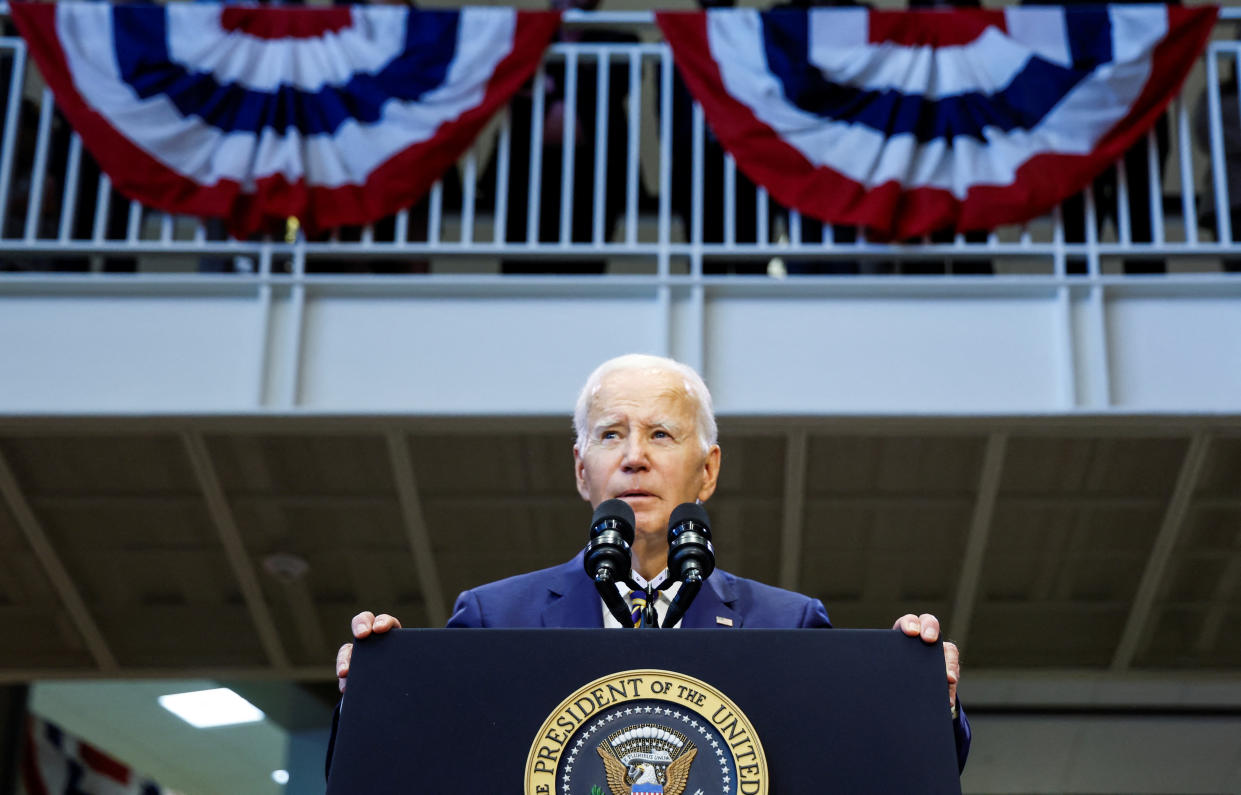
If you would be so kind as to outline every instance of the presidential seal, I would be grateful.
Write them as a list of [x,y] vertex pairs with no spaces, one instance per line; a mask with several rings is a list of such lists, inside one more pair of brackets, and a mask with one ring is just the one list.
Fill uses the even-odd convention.
[[747,719],[728,698],[703,681],[670,671],[649,669],[618,672],[587,684],[564,700],[543,724],[530,750],[525,773],[525,795],[749,795],[767,795],[768,777],[762,746]]

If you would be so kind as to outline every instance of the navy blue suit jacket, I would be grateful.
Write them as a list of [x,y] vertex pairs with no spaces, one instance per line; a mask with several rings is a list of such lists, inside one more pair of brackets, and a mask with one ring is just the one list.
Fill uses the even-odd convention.
[[[603,628],[602,603],[591,578],[586,576],[580,553],[571,560],[554,567],[511,577],[463,592],[458,598],[447,627],[553,628]],[[820,600],[746,579],[716,568],[690,606],[680,625],[685,628],[711,628],[719,626],[758,628],[831,627],[827,612]]]

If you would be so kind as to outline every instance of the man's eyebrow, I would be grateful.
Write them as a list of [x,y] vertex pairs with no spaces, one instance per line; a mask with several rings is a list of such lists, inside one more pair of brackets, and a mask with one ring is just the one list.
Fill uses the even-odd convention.
[[615,425],[621,420],[621,416],[617,414],[601,416],[591,427],[592,433],[602,430]]
[[680,423],[665,417],[659,417],[657,418],[650,418],[643,420],[643,425],[653,428],[659,428],[667,430],[675,434],[679,435],[683,429],[683,425]]

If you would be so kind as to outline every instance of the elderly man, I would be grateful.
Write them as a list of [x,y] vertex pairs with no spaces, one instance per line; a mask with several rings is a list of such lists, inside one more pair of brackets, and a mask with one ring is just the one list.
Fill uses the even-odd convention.
[[[635,538],[632,548],[633,579],[639,586],[661,588],[667,576],[667,525],[672,510],[682,503],[707,501],[716,489],[721,459],[710,393],[699,375],[686,365],[662,357],[632,354],[606,361],[591,374],[578,399],[574,419],[577,437],[573,452],[578,493],[593,506],[617,497],[630,505],[635,513]],[[601,600],[579,556],[565,564],[474,588],[459,595],[449,627],[615,627],[620,625]],[[769,628],[831,627],[821,601],[715,570],[677,626],[715,627],[721,615],[734,627]],[[956,733],[959,764],[963,767],[969,744],[970,728],[956,702],[959,662],[956,646],[944,643],[947,690]],[[940,626],[934,615],[900,617],[893,627],[929,643],[938,641]],[[352,620],[353,636],[360,639],[401,626],[395,617],[362,612]],[[337,675],[343,692],[353,645],[345,644],[337,656]],[[658,592],[657,608],[661,622],[680,583],[673,583]],[[618,585],[626,599],[629,586]]]

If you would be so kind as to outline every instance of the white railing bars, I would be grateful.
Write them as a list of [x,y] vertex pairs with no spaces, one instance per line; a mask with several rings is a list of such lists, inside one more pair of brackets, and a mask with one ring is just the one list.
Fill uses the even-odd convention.
[[[416,281],[492,280],[504,275],[555,273],[603,278],[717,282],[735,274],[878,277],[970,276],[962,281],[1084,284],[1155,272],[1167,279],[1236,284],[1232,271],[1241,267],[1231,207],[1241,208],[1241,88],[1241,41],[1215,40],[1165,118],[1130,157],[1115,166],[1115,196],[1085,195],[1044,218],[983,234],[945,236],[905,244],[875,243],[859,230],[825,225],[779,206],[738,174],[732,158],[721,153],[701,115],[672,75],[667,45],[594,36],[587,42],[554,44],[533,83],[541,88],[520,97],[425,200],[381,222],[310,241],[292,223],[287,239],[229,240],[220,221],[170,216],[119,197],[43,90],[29,90],[27,49],[19,37],[0,38],[4,119],[0,148],[0,284],[79,274],[106,279],[117,271],[136,278],[345,279],[416,274]],[[651,12],[573,12],[565,14],[564,25],[588,30],[656,31]],[[1241,20],[1241,8],[1224,8],[1222,20]],[[292,262],[305,262],[305,274],[297,274]]]

